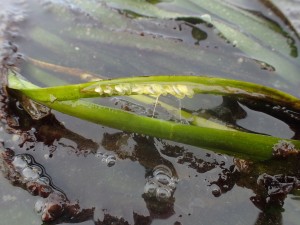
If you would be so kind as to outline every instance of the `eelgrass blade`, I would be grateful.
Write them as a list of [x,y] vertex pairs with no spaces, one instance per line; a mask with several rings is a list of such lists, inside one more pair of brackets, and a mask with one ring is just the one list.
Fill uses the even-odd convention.
[[[211,1],[202,1],[190,0],[186,1],[178,0],[164,3],[167,7],[161,7],[161,4],[151,4],[147,1],[121,0],[104,1],[102,2],[76,0],[74,4],[81,10],[80,13],[87,13],[93,16],[100,23],[104,22],[103,26],[97,27],[93,27],[75,26],[69,29],[71,21],[75,18],[74,14],[70,13],[70,9],[53,10],[53,13],[59,15],[66,14],[62,20],[66,23],[66,28],[60,31],[59,35],[53,30],[47,28],[36,27],[28,32],[28,36],[41,45],[58,54],[61,53],[61,57],[65,57],[72,56],[73,63],[79,62],[87,68],[91,60],[90,56],[94,54],[104,65],[115,64],[114,68],[122,68],[122,60],[116,55],[107,56],[111,53],[108,51],[102,54],[92,51],[94,49],[89,48],[87,43],[93,41],[93,47],[97,44],[104,45],[111,45],[121,47],[138,49],[142,51],[147,51],[156,52],[160,54],[167,54],[191,61],[204,63],[207,66],[215,67],[216,60],[222,61],[223,69],[219,64],[220,70],[228,73],[227,69],[225,65],[233,64],[235,60],[232,56],[229,58],[221,56],[217,56],[208,51],[203,52],[196,48],[179,42],[144,36],[142,37],[137,33],[126,32],[126,25],[128,26],[132,23],[124,24],[125,23],[116,24],[112,31],[108,28],[110,19],[102,19],[108,16],[112,16],[116,21],[121,22],[121,15],[116,11],[110,10],[108,6],[122,10],[128,10],[140,15],[162,19],[174,19],[178,20],[194,18],[212,25],[228,40],[234,45],[245,53],[245,56],[266,65],[275,70],[273,72],[285,79],[294,84],[299,84],[299,60],[296,58],[297,54],[297,42],[290,37],[275,23],[242,9],[223,2],[215,0]],[[128,64],[137,71],[143,71],[143,60],[137,60],[136,58],[128,57]],[[169,63],[161,63],[174,71],[179,71],[177,67],[166,57],[160,57]],[[77,44],[81,51],[73,50]],[[145,74],[154,74],[145,69]],[[123,20],[130,21],[125,16]],[[137,74],[130,71],[128,72],[131,74]],[[63,41],[66,37],[69,41]],[[159,63],[155,63],[157,67]]]
[[[229,23],[237,27],[237,29],[243,29],[244,32],[252,35],[259,40],[268,45],[272,48],[276,49],[281,53],[285,55],[290,55],[292,51],[292,47],[288,44],[286,35],[277,24],[235,6],[224,1],[216,0],[205,1],[193,0],[178,0],[165,3],[166,7],[162,7],[158,4],[152,4],[147,1],[123,0],[104,0],[109,6],[117,8],[121,10],[132,11],[138,15],[166,19],[176,19],[192,17],[202,19],[204,19],[203,15],[209,15],[209,18],[221,20],[225,23]],[[80,6],[85,5],[82,0],[77,0],[77,2]],[[226,38],[229,33],[223,30],[221,32]],[[206,21],[211,22],[214,26],[214,21]]]
[[[214,0],[210,1],[184,0],[177,0],[166,3],[169,7],[161,7],[159,5],[153,5],[146,1],[122,0],[114,0],[112,1],[104,1],[111,6],[126,11],[132,11],[138,15],[163,19],[180,19],[197,18],[208,23],[213,25],[220,33],[224,37],[234,45],[241,50],[250,58],[261,61],[270,65],[275,68],[276,73],[290,82],[299,83],[299,60],[295,59],[298,57],[297,46],[292,38],[275,23],[251,13],[247,11],[229,4],[223,1]],[[173,10],[168,10],[170,8]],[[183,14],[183,9],[185,9]]]
[[[30,98],[48,107],[69,115],[124,131],[132,132],[175,141],[208,149],[221,153],[252,160],[267,160],[272,158],[274,144],[284,141],[280,138],[242,132],[238,131],[229,131],[181,124],[138,115],[128,112],[99,105],[82,100],[45,102],[37,100],[34,96]],[[18,94],[27,94],[23,92],[28,88],[32,88],[36,86],[27,81],[20,80],[20,78],[12,74],[9,74],[9,81],[12,76],[14,81],[12,86]],[[291,145],[293,145],[294,150],[300,150],[300,141],[292,140],[284,140]]]
[[[160,106],[175,116],[180,117],[187,121],[191,124],[197,126],[208,127],[217,129],[230,130],[235,131],[234,127],[229,127],[225,125],[194,115],[186,111],[160,101],[159,102]],[[40,83],[47,85],[52,85],[61,84],[59,85],[66,83],[60,79],[55,77],[47,72],[28,63],[26,70],[27,69],[30,76]],[[79,76],[82,78],[89,78],[98,79],[89,72],[86,72],[79,70],[71,68],[58,66],[48,63],[32,59],[29,60],[40,67],[47,69],[54,70],[58,70],[61,72],[69,74],[70,73],[75,76]],[[153,98],[146,96],[134,95],[129,98],[135,100],[142,104],[150,105],[154,103]],[[18,84],[26,82],[25,80],[19,79],[20,82]],[[30,84],[28,83],[23,86],[19,86],[21,89]],[[56,100],[54,96],[55,95],[51,95],[51,100]],[[14,79],[15,78],[11,77],[12,84]],[[36,86],[30,86],[33,88],[39,88]],[[19,74],[14,74],[17,76]],[[47,81],[45,84],[45,80]],[[12,71],[9,72],[12,73]]]
[[[299,112],[300,110],[300,100],[297,98],[287,93],[268,87],[248,82],[241,81],[222,78],[199,76],[169,76],[157,76],[139,77],[121,78],[97,81],[79,84],[71,85],[58,86],[46,88],[28,88],[16,87],[20,90],[27,96],[43,102],[58,100],[58,101],[97,97],[118,96],[143,95],[149,95],[156,96],[169,94],[179,98],[188,97],[192,97],[196,94],[210,94],[226,96],[231,96],[239,98],[249,99],[277,104]],[[10,88],[14,88],[14,76],[9,76],[9,82]]]

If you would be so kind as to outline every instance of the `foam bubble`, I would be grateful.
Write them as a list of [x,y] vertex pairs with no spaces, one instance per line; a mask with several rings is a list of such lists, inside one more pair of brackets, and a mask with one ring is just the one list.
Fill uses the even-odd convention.
[[158,187],[157,183],[153,181],[149,180],[145,185],[144,189],[144,193],[146,194],[153,195],[155,194]]
[[168,175],[164,174],[159,174],[154,177],[157,181],[158,182],[161,184],[165,185],[169,185],[169,184],[171,181],[171,179]]
[[39,171],[34,168],[30,167],[28,167],[24,168],[21,172],[22,176],[23,176],[24,180],[31,181],[37,180],[40,176]]
[[[28,166],[28,161],[26,159],[26,155],[18,155],[14,157],[12,163],[12,164],[16,169],[17,170],[19,171],[22,170]],[[30,164],[30,161],[29,162]]]
[[116,162],[116,158],[115,155],[111,154],[104,154],[102,155],[102,159],[101,161],[107,165],[109,167],[114,166]]
[[176,188],[177,179],[172,175],[172,171],[167,166],[163,165],[157,165],[153,170],[152,175],[150,175],[147,179],[147,181],[144,187],[144,193],[148,195],[150,196],[148,197],[154,197],[159,201],[165,201],[170,198],[174,192]]
[[162,201],[164,201],[168,199],[172,196],[172,192],[171,191],[168,187],[160,187],[156,189],[156,196],[157,200]]

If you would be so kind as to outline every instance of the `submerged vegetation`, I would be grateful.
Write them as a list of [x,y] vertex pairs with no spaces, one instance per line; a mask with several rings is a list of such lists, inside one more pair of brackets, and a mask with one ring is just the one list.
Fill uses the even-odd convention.
[[[206,93],[231,96],[254,99],[271,104],[278,104],[282,107],[290,106],[294,111],[298,111],[300,106],[300,100],[285,93],[269,88],[263,86],[250,83],[224,79],[194,76],[163,76],[145,77],[125,78],[92,82],[76,85],[52,87],[48,88],[38,88],[32,84],[20,79],[20,75],[10,73],[8,79],[8,84],[10,88],[24,94],[32,100],[61,112],[94,122],[102,124],[127,131],[134,132],[181,142],[211,149],[237,156],[253,159],[259,159],[264,160],[272,158],[273,147],[283,139],[255,134],[247,133],[235,130],[225,130],[218,128],[210,128],[206,126],[198,126],[164,121],[158,119],[141,116],[115,109],[94,104],[89,102],[79,101],[72,102],[66,100],[77,100],[80,98],[85,98],[102,96],[147,95],[158,97],[164,95],[170,94],[178,98],[191,97],[196,93]],[[300,141],[285,140],[295,145],[290,151],[297,151],[300,147]],[[253,145],[249,149],[249,143]]]
[[[155,218],[167,218],[174,214],[174,204],[178,201],[178,210],[183,212],[180,201],[183,197],[174,197],[176,188],[180,180],[189,179],[184,170],[177,174],[178,165],[188,165],[188,170],[204,173],[219,167],[218,179],[209,182],[213,196],[217,197],[233,188],[234,184],[252,189],[255,195],[250,198],[251,202],[263,212],[255,224],[263,224],[268,220],[275,224],[280,224],[282,207],[288,194],[299,197],[300,182],[298,161],[300,154],[300,97],[298,89],[300,84],[299,35],[295,26],[271,1],[260,1],[268,7],[270,18],[249,8],[239,7],[230,3],[216,0],[204,1],[193,0],[155,1],[117,0],[88,1],[74,0],[71,5],[61,1],[31,2],[30,20],[15,19],[7,22],[7,29],[3,34],[2,62],[3,100],[2,117],[7,123],[11,132],[25,138],[19,147],[32,142],[28,136],[33,134],[46,145],[62,138],[70,139],[77,144],[76,154],[94,154],[110,167],[115,165],[116,159],[128,159],[139,162],[147,171],[143,197],[150,215],[138,214],[133,210],[128,214],[134,217],[132,224],[151,224]],[[95,219],[95,207],[83,209],[52,183],[50,178],[32,156],[7,149],[1,151],[1,169],[8,181],[44,199],[36,203],[36,212],[41,213],[43,222],[55,221],[57,223],[93,220],[94,224],[109,224],[116,220],[120,224],[130,224],[128,215],[125,220],[106,213],[103,220]],[[103,134],[103,142],[99,144],[67,129],[53,117],[57,111],[65,114],[122,131],[112,135],[105,130]],[[15,34],[14,26],[25,27],[22,37]],[[99,147],[115,152],[116,156],[98,152]],[[245,126],[240,122],[248,116],[256,117]],[[215,155],[215,163],[209,162],[212,153],[206,150],[227,155]],[[123,192],[131,189],[129,184],[117,185]],[[10,114],[20,113],[20,122],[11,119]],[[132,154],[128,152],[130,140],[136,144]],[[260,124],[264,119],[275,121],[266,125]],[[185,224],[193,224],[193,219],[181,222]],[[174,157],[177,161],[172,163],[167,160]],[[49,149],[51,158],[56,150]],[[108,203],[115,205],[111,208],[118,208],[118,203]],[[218,156],[227,158],[218,162]],[[126,202],[134,201],[122,196]],[[230,163],[227,156],[234,157]],[[8,145],[3,141],[3,149]],[[192,207],[189,201],[187,209]],[[64,149],[68,144],[62,144]]]
[[[198,146],[225,152],[232,155],[247,154],[243,157],[269,159],[272,155],[272,148],[280,139],[231,129],[225,132],[218,129],[226,130],[226,126],[213,127],[200,133],[196,131],[209,127],[211,122],[203,120],[196,128],[192,113],[185,117],[186,125],[154,119],[155,109],[160,96],[170,95],[183,101],[185,97],[191,98],[198,94],[209,94],[225,96],[243,101],[249,100],[261,105],[266,104],[284,109],[283,111],[289,110],[287,117],[298,117],[300,106],[300,100],[290,94],[258,84],[235,80],[213,77],[168,75],[170,76],[154,76],[116,79],[91,82],[67,86],[61,86],[46,88],[39,88],[25,81],[20,74],[14,76],[11,70],[8,76],[9,88],[16,90],[38,103],[68,114],[119,129],[178,141]],[[174,12],[145,1],[129,1],[125,5],[119,1],[115,1],[116,7],[127,14],[143,20],[161,19],[196,20],[191,24],[196,29],[198,23],[214,27],[222,37],[256,61],[273,68],[275,74],[279,77],[283,77],[287,85],[294,82],[299,84],[297,56],[297,42],[276,24],[270,21],[239,9],[227,3],[215,2],[190,2],[186,3],[179,1],[167,3],[168,7],[173,6]],[[145,118],[141,116],[108,107],[103,107],[90,102],[62,102],[87,98],[119,96],[138,96],[145,95],[156,98],[152,118]],[[68,15],[66,21],[70,21],[75,10],[79,13],[86,13],[101,24],[105,16],[112,15],[106,6],[114,3],[110,1],[98,3],[76,1],[77,8],[71,10],[55,4],[49,6],[49,10],[58,15],[63,13]],[[73,38],[101,44],[114,41],[112,36],[105,37],[104,32],[92,26],[87,28],[78,26],[61,32]],[[36,27],[28,34],[46,48],[47,44],[52,52],[56,47],[72,55],[71,50],[64,39],[40,27]],[[59,67],[62,71],[88,78],[96,76],[82,70],[82,74],[72,68],[65,68],[31,59],[34,64],[46,69],[55,70]],[[125,37],[117,43],[131,48],[133,43]],[[125,125],[131,120],[141,120],[142,126]],[[152,43],[147,41],[137,48],[150,50]],[[176,12],[177,6],[189,10],[189,14]],[[255,150],[248,148],[249,142],[253,143],[257,142]],[[112,21],[122,23],[118,16]],[[233,26],[243,26],[244,30],[237,29]],[[142,102],[147,101],[148,97],[138,99]],[[209,10],[210,14],[202,14],[203,10]],[[299,144],[297,141],[292,141],[298,149]],[[68,110],[63,110],[63,105],[67,105]],[[88,51],[79,54],[90,55]],[[165,47],[163,51],[173,50]],[[88,45],[74,49],[86,48]],[[93,8],[102,7],[99,11]],[[173,43],[175,48],[180,44]],[[162,103],[167,107],[173,107]],[[115,118],[111,118],[114,112]],[[181,118],[181,111],[178,116]],[[227,142],[229,146],[225,147]],[[187,134],[188,138],[183,135]]]

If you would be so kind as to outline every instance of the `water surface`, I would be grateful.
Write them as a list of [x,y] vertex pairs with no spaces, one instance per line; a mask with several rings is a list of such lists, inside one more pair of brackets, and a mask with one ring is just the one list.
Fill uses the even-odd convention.
[[[15,98],[9,98],[1,91],[1,121],[0,136],[3,149],[10,150],[16,155],[30,157],[29,167],[39,167],[42,171],[37,177],[50,180],[46,186],[51,188],[56,197],[41,205],[56,203],[65,206],[65,212],[55,211],[52,216],[57,218],[53,223],[62,224],[78,223],[83,225],[116,224],[172,224],[176,225],[205,224],[298,224],[299,197],[292,194],[272,197],[269,203],[268,196],[284,185],[293,185],[291,179],[283,183],[282,178],[272,175],[283,174],[299,180],[299,167],[293,162],[285,168],[280,161],[252,165],[252,172],[244,171],[238,166],[241,162],[229,156],[216,154],[208,150],[146,136],[124,132],[77,119],[54,111],[48,116],[40,120],[33,120]],[[213,28],[203,23],[181,20],[164,20],[144,17],[112,8],[100,1],[93,12],[100,12],[94,15],[85,12],[79,1],[31,1],[2,1],[0,32],[0,40],[4,46],[1,51],[3,66],[17,66],[25,77],[34,83],[42,86],[82,82],[94,76],[111,78],[128,76],[170,74],[206,74],[250,81],[275,87],[300,97],[297,84],[287,81],[269,68],[264,68],[256,61],[246,57],[244,53],[218,36]],[[286,138],[299,138],[299,122],[281,120],[264,112],[255,111],[246,104],[222,97],[198,95],[196,99],[183,99],[180,103],[177,99],[165,98],[167,102],[195,113],[208,115],[214,120],[235,125],[250,131]],[[42,224],[46,214],[37,212],[39,202],[48,199],[29,194],[28,184],[36,174],[22,170],[24,185],[12,184],[1,173],[0,180],[0,217],[4,224]],[[147,116],[152,116],[153,105],[139,105],[129,99],[99,99],[102,104],[128,109]],[[53,69],[40,69],[32,59],[89,72],[91,76],[75,76]],[[285,24],[274,14],[265,14],[271,11],[258,1],[247,6],[241,1],[240,6],[260,12],[281,25]],[[158,117],[179,120],[170,113],[157,107]],[[267,190],[257,181],[273,181]],[[168,1],[162,1],[164,7],[168,6]],[[295,47],[300,45],[296,38]]]

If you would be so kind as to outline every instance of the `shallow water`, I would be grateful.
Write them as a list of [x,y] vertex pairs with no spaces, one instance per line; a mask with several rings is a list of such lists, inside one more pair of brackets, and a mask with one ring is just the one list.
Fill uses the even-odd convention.
[[[285,185],[289,187],[294,184],[289,180],[284,183],[280,177],[261,177],[264,173],[272,175],[283,174],[299,179],[299,167],[293,161],[284,167],[280,160],[253,165],[251,173],[241,170],[238,165],[244,163],[225,155],[216,154],[207,150],[151,137],[123,132],[84,121],[56,112],[40,120],[33,120],[16,99],[7,97],[2,90],[0,106],[1,126],[0,135],[3,148],[12,150],[16,155],[32,157],[30,162],[24,166],[25,161],[12,161],[21,168],[17,177],[11,177],[10,181],[17,180],[12,184],[1,173],[0,180],[0,218],[3,224],[41,224],[46,212],[39,213],[35,211],[43,197],[30,195],[28,183],[46,177],[50,183],[45,185],[55,197],[40,205],[47,208],[52,203],[65,207],[63,212],[58,210],[49,215],[57,218],[53,223],[68,224],[76,222],[83,225],[116,224],[178,224],[298,224],[299,198],[296,194],[283,195],[284,204],[280,206],[281,196],[271,197],[274,202],[263,204],[269,194]],[[278,88],[300,97],[297,84],[289,82],[267,69],[262,69],[260,64],[248,58],[241,52],[218,36],[212,28],[200,23],[196,25],[188,21],[168,20],[141,17],[110,8],[105,4],[99,3],[98,8],[99,15],[88,14],[76,4],[82,1],[39,1],[5,2],[1,10],[0,39],[5,44],[1,51],[3,65],[16,65],[27,79],[39,85],[50,85],[82,82],[86,77],[68,75],[56,69],[41,69],[33,63],[35,59],[62,66],[76,68],[110,78],[126,76],[157,74],[208,74],[256,82]],[[299,138],[299,122],[281,120],[262,112],[254,111],[249,105],[229,99],[208,95],[193,99],[183,99],[180,104],[177,99],[165,98],[166,102],[199,114],[209,115],[214,120],[227,122],[251,131],[286,138]],[[131,110],[151,117],[153,105],[138,105],[132,100],[103,99],[101,103]],[[264,13],[270,11],[257,1],[245,7],[250,10],[254,8]],[[157,107],[158,117],[179,120],[170,113]],[[274,180],[267,191],[257,181],[266,182]],[[36,186],[40,195],[47,195],[47,190],[42,190],[39,182]],[[281,19],[269,13],[271,19],[282,25]],[[33,166],[43,169],[40,175],[34,172]],[[159,4],[168,4],[168,1]]]

